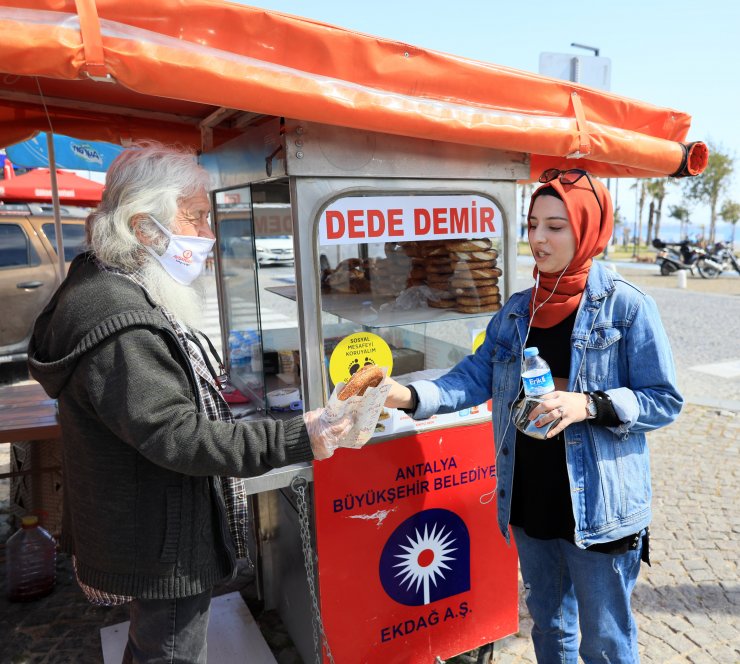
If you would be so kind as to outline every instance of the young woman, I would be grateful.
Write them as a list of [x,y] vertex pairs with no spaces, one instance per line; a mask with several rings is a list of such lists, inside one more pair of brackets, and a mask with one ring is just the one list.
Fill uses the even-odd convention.
[[[607,189],[583,170],[547,170],[539,179],[542,184],[532,196],[528,218],[528,239],[535,262],[535,287],[513,295],[487,326],[485,341],[477,351],[436,381],[421,381],[405,386],[393,382],[386,406],[402,408],[420,420],[438,412],[452,412],[493,399],[492,419],[496,452],[498,525],[508,542],[510,526],[518,549],[527,602],[534,624],[532,635],[538,662],[576,663],[579,653],[584,662],[637,663],[637,631],[629,603],[642,560],[649,562],[647,529],[651,519],[651,484],[646,432],[673,422],[684,403],[676,388],[672,354],[654,300],[592,259],[603,251],[613,231],[612,203]],[[512,424],[513,405],[522,393],[521,372],[524,347],[536,346],[551,368],[556,387],[528,417],[542,427],[560,418],[545,439],[529,438]]]

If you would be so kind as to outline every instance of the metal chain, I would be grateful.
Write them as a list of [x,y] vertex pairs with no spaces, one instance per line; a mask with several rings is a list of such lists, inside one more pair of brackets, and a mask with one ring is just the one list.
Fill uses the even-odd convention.
[[319,633],[329,662],[335,664],[329,645],[322,621],[315,585],[313,558],[311,543],[309,513],[308,502],[306,496],[307,480],[297,475],[291,482],[291,488],[296,495],[298,508],[301,539],[308,585],[312,604],[312,622],[314,649],[317,664],[321,664],[321,650],[319,642]]

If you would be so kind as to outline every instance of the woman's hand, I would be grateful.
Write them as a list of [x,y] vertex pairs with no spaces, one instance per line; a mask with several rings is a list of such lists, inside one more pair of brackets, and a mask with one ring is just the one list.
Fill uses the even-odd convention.
[[530,422],[542,415],[542,419],[535,425],[539,428],[561,417],[561,420],[555,427],[548,432],[547,438],[551,438],[557,435],[572,423],[583,421],[587,419],[587,396],[579,392],[555,391],[541,397],[542,403],[532,410],[529,416]]
[[386,396],[385,405],[386,407],[395,408],[408,408],[412,406],[412,398],[410,389],[389,377],[386,377],[385,384],[390,385],[390,390]]

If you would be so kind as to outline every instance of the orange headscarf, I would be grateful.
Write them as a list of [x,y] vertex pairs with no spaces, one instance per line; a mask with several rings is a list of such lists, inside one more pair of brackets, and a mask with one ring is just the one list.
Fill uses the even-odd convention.
[[[530,203],[528,218],[531,214],[534,201],[543,189],[550,187],[556,191],[565,204],[570,224],[575,236],[576,250],[570,264],[558,282],[559,273],[552,274],[541,272],[539,287],[530,302],[530,319],[535,308],[546,300],[545,304],[538,309],[532,321],[532,327],[549,328],[566,319],[578,306],[581,300],[593,258],[603,251],[612,235],[614,222],[611,198],[607,189],[599,180],[591,179],[603,210],[603,215],[586,175],[573,184],[563,184],[557,179],[542,185],[533,194]],[[536,265],[532,274],[536,278],[538,269]]]

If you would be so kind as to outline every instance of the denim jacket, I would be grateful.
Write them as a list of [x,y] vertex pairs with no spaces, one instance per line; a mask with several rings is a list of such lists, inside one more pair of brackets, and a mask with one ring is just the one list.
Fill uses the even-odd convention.
[[[608,392],[621,423],[618,427],[599,426],[586,421],[570,424],[564,431],[567,466],[575,524],[574,542],[581,548],[622,538],[646,527],[651,519],[651,489],[649,457],[645,433],[671,423],[678,415],[684,402],[677,390],[672,352],[653,299],[595,261],[590,271],[573,329],[568,391],[577,392],[601,390]],[[420,420],[436,413],[453,412],[482,403],[491,398],[497,470],[498,525],[508,542],[515,453],[515,428],[511,421],[511,408],[520,394],[522,345],[527,335],[531,289],[514,294],[487,327],[485,339],[479,349],[437,380],[413,382],[420,400],[413,417]]]

